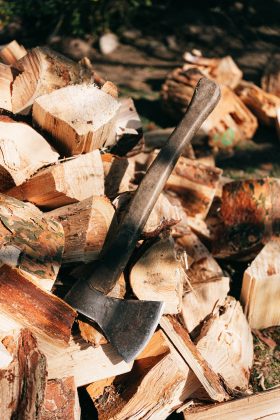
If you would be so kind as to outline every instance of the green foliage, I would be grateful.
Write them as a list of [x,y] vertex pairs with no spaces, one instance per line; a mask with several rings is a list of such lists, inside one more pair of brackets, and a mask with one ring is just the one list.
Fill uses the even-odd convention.
[[11,22],[16,21],[20,22],[25,31],[31,35],[40,32],[41,38],[50,34],[56,29],[65,34],[70,34],[80,36],[89,33],[98,34],[107,30],[114,30],[119,27],[126,24],[143,8],[145,9],[152,5],[152,0],[0,0],[0,26],[3,28]]

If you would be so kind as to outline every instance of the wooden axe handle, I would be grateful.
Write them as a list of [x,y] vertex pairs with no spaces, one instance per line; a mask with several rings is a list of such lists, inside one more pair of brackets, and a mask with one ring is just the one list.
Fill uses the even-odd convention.
[[114,287],[125,267],[133,251],[150,214],[158,198],[164,187],[167,180],[175,166],[183,150],[215,107],[219,100],[220,96],[220,90],[218,85],[214,82],[206,78],[201,78],[195,89],[192,99],[186,112],[181,121],[159,153],[157,157],[151,165],[141,183],[138,187],[130,203],[128,210],[119,226],[115,235],[107,246],[91,275],[87,280],[88,286],[106,294]]

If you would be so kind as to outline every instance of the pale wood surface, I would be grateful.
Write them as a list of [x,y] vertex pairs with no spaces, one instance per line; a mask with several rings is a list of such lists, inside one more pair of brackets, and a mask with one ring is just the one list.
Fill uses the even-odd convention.
[[231,297],[228,297],[224,304],[216,307],[213,314],[204,324],[200,333],[199,337],[195,340],[197,349],[214,371],[220,375],[231,389],[247,390],[250,376],[250,372],[253,362],[253,342],[252,333],[241,307],[240,303]]
[[175,318],[169,315],[161,317],[160,325],[161,327],[174,345],[178,351],[197,377],[207,392],[210,398],[220,402],[229,399],[229,396],[225,390],[219,377],[211,368],[206,361],[201,355],[195,345],[190,338],[187,331]]
[[37,47],[30,50],[26,55],[12,65],[19,72],[13,83],[12,100],[12,109],[14,113],[28,114],[30,111],[35,99],[40,96],[73,83],[89,82],[93,81],[93,76],[91,71],[56,52],[46,47]]
[[53,218],[61,223],[63,227],[65,236],[65,243],[63,257],[63,262],[75,262],[80,261],[86,263],[98,259],[100,252],[101,251],[107,234],[114,216],[114,209],[109,199],[102,196],[93,196],[78,203],[67,205],[46,213],[47,217]]
[[181,311],[184,274],[180,261],[177,259],[174,241],[170,236],[166,238],[161,238],[151,245],[138,260],[130,272],[130,285],[135,295],[141,300],[163,301],[165,303],[164,310],[164,314],[175,314]]
[[116,116],[119,105],[118,101],[108,94],[97,88],[95,84],[89,85],[75,85],[62,88],[45,95],[38,97],[35,101],[33,108],[33,121],[40,126],[43,130],[51,135],[54,141],[54,146],[65,156],[72,156],[82,153],[86,153],[99,148],[111,146],[115,144],[116,140],[115,128]]
[[279,304],[280,298],[280,263],[279,259],[280,247],[280,243],[278,238],[273,238],[264,247],[244,273],[240,299],[249,323],[252,328],[261,329],[276,325],[280,325],[280,308]]
[[280,413],[280,388],[275,389],[252,395],[241,399],[229,401],[224,403],[206,406],[192,410],[184,410],[184,418],[187,420],[215,420],[219,419],[236,420],[259,420],[257,419],[275,420],[279,419]]
[[100,152],[97,150],[74,158],[64,160],[45,169],[39,171],[31,178],[20,186],[8,190],[7,194],[24,201],[29,201],[44,209],[54,209],[66,205],[78,202],[94,195],[104,195],[104,172]]
[[3,47],[0,51],[0,57],[4,63],[10,65],[16,63],[16,61],[20,59],[27,54],[27,53],[26,49],[15,40],[13,40],[8,44]]
[[13,80],[13,77],[11,67],[2,63],[0,63],[0,88],[1,92],[0,99],[0,108],[2,108],[9,111],[12,111],[11,92],[11,84]]
[[0,121],[0,164],[1,182],[0,191],[5,191],[12,187],[20,185],[32,176],[39,169],[47,165],[54,163],[58,160],[59,155],[48,143],[43,137],[27,124],[13,121]]

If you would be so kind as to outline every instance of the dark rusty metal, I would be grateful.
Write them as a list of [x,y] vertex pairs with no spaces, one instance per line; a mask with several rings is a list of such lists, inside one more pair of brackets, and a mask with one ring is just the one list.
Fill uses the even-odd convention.
[[203,77],[197,85],[191,102],[185,115],[164,146],[142,180],[114,237],[107,246],[91,276],[86,281],[82,279],[75,284],[66,297],[66,301],[78,311],[99,324],[108,338],[123,358],[127,361],[132,360],[142,349],[155,329],[163,309],[163,302],[135,301],[113,299],[103,295],[107,293],[113,288],[124,269],[134,249],[143,228],[166,182],[178,160],[181,153],[216,105],[220,97],[220,89],[216,83]]

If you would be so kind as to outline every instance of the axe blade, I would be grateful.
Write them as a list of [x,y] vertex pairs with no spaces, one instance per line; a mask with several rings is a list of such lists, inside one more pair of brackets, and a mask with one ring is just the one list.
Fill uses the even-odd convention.
[[148,342],[157,327],[164,308],[164,303],[157,301],[124,300],[110,297],[105,295],[91,287],[87,284],[87,288],[81,288],[78,281],[65,297],[66,302],[79,312],[90,320],[95,322],[99,325],[110,342],[114,347],[122,358],[127,362],[134,360],[137,355],[141,352]]

